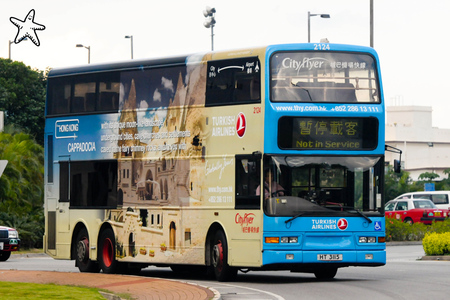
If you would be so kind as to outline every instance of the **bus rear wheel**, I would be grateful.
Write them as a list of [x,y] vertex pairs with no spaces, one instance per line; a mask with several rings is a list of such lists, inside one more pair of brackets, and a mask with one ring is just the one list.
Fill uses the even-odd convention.
[[232,267],[228,265],[228,248],[227,241],[223,232],[224,231],[217,231],[214,238],[213,245],[211,252],[211,258],[213,271],[215,276],[218,281],[226,281],[235,280],[237,273],[237,269]]
[[90,254],[89,237],[86,229],[84,228],[78,232],[75,245],[75,254],[76,266],[79,268],[80,272],[88,272],[95,273],[99,271],[98,264],[90,259]]
[[113,230],[111,228],[107,228],[101,232],[99,243],[99,251],[98,258],[100,267],[104,273],[112,274],[117,272],[119,263],[117,261],[115,257],[115,239]]

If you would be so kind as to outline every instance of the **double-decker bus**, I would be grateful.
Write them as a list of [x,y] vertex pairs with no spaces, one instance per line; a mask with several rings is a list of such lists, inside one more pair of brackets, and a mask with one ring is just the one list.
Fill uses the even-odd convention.
[[386,261],[383,187],[385,160],[385,113],[378,57],[373,48],[333,44],[287,44],[176,57],[111,63],[52,70],[48,77],[45,137],[45,252],[56,259],[73,259],[81,272],[114,272],[136,271],[149,265],[171,267],[173,271],[203,269],[221,281],[232,280],[239,270],[284,270],[313,273],[318,278],[333,278],[342,266],[383,266]]

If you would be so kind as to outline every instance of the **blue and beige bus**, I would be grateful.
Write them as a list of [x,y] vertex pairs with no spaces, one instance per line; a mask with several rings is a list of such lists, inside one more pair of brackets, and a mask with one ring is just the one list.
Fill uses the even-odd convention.
[[214,52],[185,56],[90,65],[52,70],[48,77],[45,137],[45,252],[54,258],[74,260],[80,271],[113,273],[139,270],[151,265],[170,267],[175,271],[197,269],[206,271],[221,281],[232,280],[239,270],[283,270],[312,273],[318,278],[330,279],[336,275],[338,268],[353,266],[382,266],[386,263],[383,184],[385,163],[385,112],[378,56],[372,48],[334,44],[286,44],[232,51]]

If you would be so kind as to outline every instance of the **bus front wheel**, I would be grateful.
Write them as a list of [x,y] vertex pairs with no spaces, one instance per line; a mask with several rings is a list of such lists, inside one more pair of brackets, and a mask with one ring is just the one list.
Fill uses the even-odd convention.
[[112,274],[117,272],[118,264],[117,260],[115,258],[115,239],[113,230],[111,228],[107,228],[101,232],[99,243],[99,247],[98,258],[100,267],[104,273]]
[[75,254],[76,266],[79,268],[80,272],[88,272],[95,273],[99,271],[98,264],[90,259],[90,253],[89,238],[87,230],[84,228],[78,232],[75,245]]
[[337,268],[327,268],[319,270],[315,272],[314,273],[315,277],[320,280],[330,280],[334,278],[337,273]]
[[214,238],[213,246],[211,250],[211,258],[213,271],[215,276],[218,281],[229,281],[235,279],[237,273],[237,269],[232,267],[228,265],[228,248],[227,241],[225,235],[222,231],[217,231]]

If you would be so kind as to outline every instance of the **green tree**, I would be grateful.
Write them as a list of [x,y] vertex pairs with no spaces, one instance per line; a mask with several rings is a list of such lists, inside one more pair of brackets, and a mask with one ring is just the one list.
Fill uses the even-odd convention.
[[5,125],[11,124],[16,126],[22,128],[33,136],[39,144],[43,145],[44,133],[44,116],[46,88],[46,74],[42,71],[34,70],[20,62],[0,58],[0,111],[5,111]]
[[386,201],[391,200],[404,193],[410,192],[414,187],[412,179],[410,177],[410,173],[402,170],[400,173],[395,173],[391,166],[385,176],[385,197]]
[[424,172],[419,175],[418,179],[422,181],[426,181],[430,182],[440,177],[439,175],[433,172]]
[[450,179],[450,169],[446,169],[442,172],[447,175],[447,179]]
[[442,172],[447,175],[447,178],[445,178],[439,182],[436,182],[436,190],[450,190],[450,169],[447,169]]
[[43,212],[44,194],[43,190],[44,174],[44,149],[32,139],[30,135],[8,125],[4,132],[0,132],[0,160],[7,160],[8,162],[3,174],[0,178],[0,223],[14,227],[19,231],[22,242],[25,246],[31,246],[40,243],[44,230],[44,216]]

